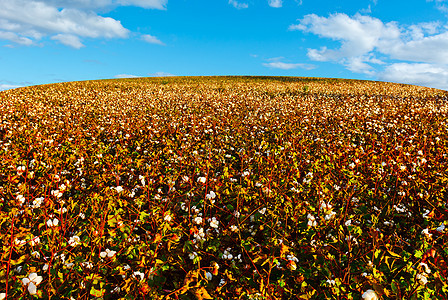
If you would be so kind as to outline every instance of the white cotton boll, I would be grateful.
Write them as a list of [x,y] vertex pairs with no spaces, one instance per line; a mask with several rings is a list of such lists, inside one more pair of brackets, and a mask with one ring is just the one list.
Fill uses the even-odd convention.
[[14,242],[16,246],[17,245],[22,245],[26,243],[26,241],[18,239],[17,237]]
[[316,227],[317,225],[317,223],[314,216],[310,214],[308,214],[307,217],[308,221],[307,225],[309,226],[307,227]]
[[214,216],[210,222],[210,226],[214,228],[218,228],[219,226],[219,220],[218,222]]
[[43,279],[42,276],[38,276],[37,273],[30,273],[29,278],[31,281],[37,285],[39,285]]
[[212,277],[212,273],[208,272],[206,272],[206,279],[209,281],[211,281],[213,276]]
[[42,197],[40,197],[33,200],[33,208],[39,208],[42,204],[44,200],[44,198]]
[[136,271],[133,273],[135,277],[140,277],[140,281],[143,281],[144,277],[144,273],[137,271]]
[[17,201],[19,201],[19,204],[22,205],[23,205],[26,200],[26,199],[22,194],[21,196],[20,194],[16,196]]
[[166,216],[165,214],[164,221],[170,222],[172,219],[172,218],[170,214],[167,214]]
[[70,238],[68,242],[70,246],[74,247],[78,245],[79,243],[80,245],[80,240],[79,236],[75,235],[71,237]]
[[6,293],[0,293],[0,300],[4,300],[6,297]]
[[124,190],[123,187],[119,186],[118,186],[114,189],[119,193],[120,193]]
[[212,199],[216,198],[216,193],[214,191],[210,191],[206,196],[207,199]]
[[439,232],[443,232],[445,230],[445,226],[443,222],[438,228],[437,226],[436,230]]
[[200,224],[201,224],[203,220],[202,221],[202,217],[198,217],[200,216],[196,217],[193,221],[195,222],[193,223]]
[[27,285],[31,282],[29,278],[27,277],[22,279],[22,283],[23,285]]
[[325,215],[325,220],[328,221],[332,219],[336,214],[334,211],[331,211],[331,212]]
[[332,280],[328,279],[327,282],[329,285],[335,285],[336,281],[335,283],[335,280]]
[[114,256],[116,253],[117,252],[112,250],[106,249],[107,256],[109,257],[109,258]]
[[261,209],[258,211],[258,212],[263,215],[266,213],[267,208],[265,207]]
[[369,289],[368,291],[367,289],[367,291],[363,293],[362,298],[362,299],[369,300],[378,300],[378,297],[374,290]]
[[141,175],[139,175],[139,179],[143,187],[144,186],[146,185],[145,177]]
[[422,231],[422,235],[423,233],[426,237],[430,238],[433,236],[431,235],[433,234],[429,233],[429,229],[427,228],[423,230]]
[[426,278],[425,274],[417,274],[417,277],[416,278],[420,281],[418,282],[422,285],[426,285],[428,281],[427,276]]
[[18,175],[21,175],[24,171],[25,173],[26,168],[25,166],[19,166],[18,165],[17,170]]
[[207,183],[206,182],[206,177],[200,177],[196,180],[199,182],[203,184]]
[[103,251],[100,253],[100,256],[101,258],[105,258],[107,256],[107,252]]
[[424,267],[425,268],[425,272],[429,274],[431,273],[431,270],[427,264],[422,262],[421,264],[420,262],[420,266]]
[[317,222],[315,221],[309,220],[307,224],[308,227],[313,227],[317,226]]
[[37,289],[36,285],[32,282],[30,282],[28,286],[28,291],[30,295],[35,295],[37,293]]
[[63,192],[59,190],[52,190],[51,193],[51,195],[57,198],[61,198],[63,196]]

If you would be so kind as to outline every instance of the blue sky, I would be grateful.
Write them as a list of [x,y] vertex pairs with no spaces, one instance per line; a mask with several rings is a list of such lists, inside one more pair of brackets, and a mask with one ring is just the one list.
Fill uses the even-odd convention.
[[67,81],[145,76],[194,75],[257,75],[353,78],[407,83],[439,88],[448,90],[448,0],[360,0],[354,1],[328,0],[2,0],[0,14],[0,90],[22,86]]

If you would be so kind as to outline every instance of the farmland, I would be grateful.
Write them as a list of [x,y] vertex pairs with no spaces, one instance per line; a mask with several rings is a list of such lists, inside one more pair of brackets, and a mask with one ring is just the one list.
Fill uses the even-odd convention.
[[172,78],[143,78],[62,83],[9,90],[0,94],[0,298],[15,299],[49,298],[60,299],[359,299],[369,291],[380,299],[448,299],[448,92],[420,87],[380,82],[314,78],[252,77],[176,77]]

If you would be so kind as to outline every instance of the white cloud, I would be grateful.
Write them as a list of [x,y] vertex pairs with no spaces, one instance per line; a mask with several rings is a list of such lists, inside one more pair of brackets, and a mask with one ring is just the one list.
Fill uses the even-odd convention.
[[448,64],[448,32],[444,32],[436,35],[414,38],[408,41],[397,40],[396,43],[392,44],[387,47],[380,48],[379,50],[384,53],[389,54],[391,58],[416,62],[439,63]]
[[56,40],[65,45],[68,46],[78,49],[82,48],[84,46],[78,37],[74,35],[68,34],[58,34],[52,37],[51,38],[51,39]]
[[[170,73],[164,72],[156,72],[154,73],[149,74],[146,76],[153,77],[166,77],[177,76],[175,75]],[[129,74],[119,74],[114,76],[114,78],[120,79],[127,78],[133,78],[146,77],[144,76],[140,76]]]
[[10,32],[0,31],[0,39],[3,39],[11,41],[14,43],[21,45],[29,46],[33,44],[33,41],[30,39],[26,37],[22,37],[12,32]]
[[443,3],[447,1],[445,0],[426,0],[426,2],[435,2],[436,4],[436,8],[440,11],[444,13],[448,13],[448,9],[447,5],[443,4]]
[[17,88],[21,87],[23,86],[18,85],[4,84],[0,84],[0,91],[4,91],[5,90]]
[[166,9],[166,7],[168,0],[39,0],[59,8],[74,8],[83,9],[112,8],[118,6],[135,6],[144,8],[155,9]]
[[230,4],[236,8],[237,9],[244,9],[248,8],[248,4],[246,3],[239,3],[238,1],[234,0],[229,0],[229,4]]
[[129,74],[117,74],[119,75],[115,75],[114,78],[120,79],[129,78],[138,78],[142,76],[133,75]]
[[128,5],[137,6],[145,8],[166,9],[167,0],[50,0],[2,0],[0,12],[0,39],[7,40],[13,43],[21,45],[33,45],[44,37],[48,37],[70,47],[79,48],[83,47],[81,38],[127,38],[129,35],[129,30],[123,27],[120,21],[109,17],[104,17],[95,12],[98,10],[102,12],[117,6]]
[[166,9],[166,5],[168,1],[169,0],[119,0],[118,3],[124,5],[132,6],[136,6],[144,8],[162,9]]
[[142,39],[147,42],[149,43],[161,45],[166,45],[156,37],[148,34],[144,35],[142,35]]
[[[397,40],[400,35],[400,30],[395,22],[391,22],[384,24],[381,20],[368,16],[356,15],[352,18],[344,14],[339,13],[331,15],[327,18],[318,16],[314,14],[307,15],[302,19],[298,25],[291,25],[289,30],[299,30],[316,34],[320,36],[336,40],[341,41],[341,48],[337,50],[329,50],[322,48],[318,53],[319,60],[336,60],[345,57],[359,56],[374,50],[378,45],[385,44],[389,44]],[[317,53],[311,54],[316,55]]]
[[[325,17],[321,17],[314,14],[307,15],[297,24],[290,25],[289,29],[312,33],[321,37],[340,42],[340,47],[332,49],[323,46],[319,49],[308,49],[307,55],[311,60],[320,61],[330,61],[340,63],[352,72],[361,73],[401,82],[431,86],[431,80],[434,86],[440,87],[448,81],[448,73],[446,73],[448,62],[448,26],[442,26],[438,22],[420,23],[408,26],[401,26],[395,22],[384,23],[379,19],[358,14],[352,17],[339,13]],[[374,65],[385,65],[384,72],[378,71]],[[405,70],[409,72],[407,77],[400,75],[400,70]],[[397,60],[392,64],[386,62],[391,59]],[[436,74],[444,78],[437,78]],[[429,68],[428,72],[423,70]]]
[[420,63],[395,63],[386,67],[384,71],[378,74],[379,79],[388,81],[419,85],[448,90],[448,66],[444,66]]
[[279,8],[282,7],[282,0],[268,0],[269,7],[270,6],[275,8]]
[[278,61],[273,61],[275,62],[265,63],[261,64],[266,67],[280,69],[284,70],[288,70],[293,69],[300,68],[308,70],[314,69],[315,67],[314,65],[297,63],[286,63]]
[[170,73],[164,72],[154,72],[156,73],[149,74],[149,76],[154,77],[168,77],[177,76],[175,75]]

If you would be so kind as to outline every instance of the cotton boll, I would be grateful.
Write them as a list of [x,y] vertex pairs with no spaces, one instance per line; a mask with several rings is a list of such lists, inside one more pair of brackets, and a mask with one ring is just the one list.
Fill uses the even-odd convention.
[[31,295],[35,295],[37,293],[37,289],[36,285],[32,282],[30,282],[28,286],[28,291],[30,294]]
[[362,299],[369,300],[378,300],[378,297],[374,290],[369,289],[368,291],[367,289],[367,291],[363,293],[362,298]]
[[213,276],[212,277],[212,273],[208,272],[206,272],[206,279],[209,281],[211,281]]

